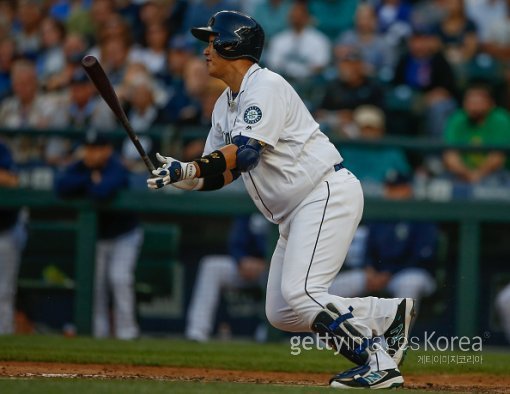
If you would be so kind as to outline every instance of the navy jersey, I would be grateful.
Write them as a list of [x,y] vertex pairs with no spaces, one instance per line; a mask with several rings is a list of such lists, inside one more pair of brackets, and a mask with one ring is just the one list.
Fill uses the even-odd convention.
[[[17,220],[19,209],[0,209],[0,232],[7,230],[14,226]],[[0,142],[0,170],[3,170],[11,172],[15,171],[15,165],[12,156],[10,152],[6,146]]]
[[244,257],[249,257],[266,258],[266,252],[269,227],[269,223],[260,215],[254,214],[250,216],[243,216],[236,218],[231,229],[229,239],[229,253],[238,263]]
[[[93,170],[89,168],[81,161],[76,162],[67,167],[64,172],[57,177],[56,184],[56,190],[58,195],[62,197],[85,197],[99,202],[114,197],[117,192],[128,187],[129,183],[129,172],[122,164],[119,158],[114,154],[108,161],[105,167],[100,170],[101,174],[101,181],[97,183],[92,182],[92,174]],[[105,212],[101,211],[98,216],[98,237],[101,239],[110,239],[130,231],[138,225],[137,217],[133,213],[125,212]]]
[[394,273],[406,268],[417,267],[433,271],[437,249],[438,230],[435,224],[424,222],[378,222],[369,224],[368,229],[369,233],[366,246],[366,264],[373,267],[378,271],[387,271]]

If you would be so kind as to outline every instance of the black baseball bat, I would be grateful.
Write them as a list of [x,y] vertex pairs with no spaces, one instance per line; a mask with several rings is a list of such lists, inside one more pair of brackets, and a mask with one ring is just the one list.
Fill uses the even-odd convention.
[[88,76],[95,86],[101,96],[111,109],[124,128],[150,173],[152,175],[152,171],[156,169],[154,165],[146,153],[138,138],[137,134],[133,130],[116,94],[111,83],[97,58],[88,54],[82,59],[81,64]]

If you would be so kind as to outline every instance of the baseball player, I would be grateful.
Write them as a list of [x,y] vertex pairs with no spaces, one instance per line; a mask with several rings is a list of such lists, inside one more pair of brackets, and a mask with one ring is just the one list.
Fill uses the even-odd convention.
[[[130,340],[139,337],[139,329],[136,321],[135,306],[134,275],[138,256],[143,242],[143,231],[135,214],[130,212],[102,212],[98,213],[98,240],[96,246],[93,317],[93,335],[97,338],[109,337],[112,332],[117,339]],[[129,173],[115,153],[112,143],[105,135],[92,131],[87,133],[83,149],[83,158],[67,166],[57,178],[55,184],[57,194],[64,198],[85,197],[97,202],[105,201],[112,197],[119,191],[127,187]],[[112,306],[112,319],[110,319],[110,299]]]
[[260,288],[264,286],[267,278],[267,265],[265,259],[267,244],[268,223],[262,215],[257,214],[246,216],[240,216],[235,219],[230,232],[228,245],[229,255],[209,255],[201,259],[198,273],[189,307],[185,335],[188,339],[200,342],[207,341],[214,326],[215,315],[220,299],[222,289]]
[[[27,219],[20,209],[15,208],[13,209],[2,207],[0,210],[0,335],[6,335],[15,333],[15,302],[17,286],[17,280],[22,251],[26,240],[26,234],[25,223]],[[0,141],[0,188],[11,188],[18,187],[19,181],[18,177],[15,171],[15,164],[11,153],[7,146]]]
[[[169,184],[188,190],[212,190],[220,188],[241,176],[253,201],[267,219],[279,225],[279,239],[271,261],[266,296],[266,314],[270,323],[277,328],[293,332],[313,332],[328,340],[332,347],[357,365],[352,369],[336,375],[330,381],[331,386],[342,388],[385,388],[402,386],[403,379],[397,365],[402,359],[413,313],[413,299],[342,298],[327,292],[343,262],[363,211],[363,193],[358,179],[343,166],[340,154],[321,131],[297,93],[282,77],[258,64],[264,44],[264,32],[260,25],[249,16],[232,11],[220,11],[212,16],[206,26],[191,29],[192,35],[209,45],[203,50],[209,74],[224,81],[228,86],[216,103],[212,116],[212,126],[207,139],[203,156],[191,162],[181,162],[171,157],[157,156],[162,165],[147,182],[150,188],[157,189]],[[385,339],[389,347],[379,345]]]

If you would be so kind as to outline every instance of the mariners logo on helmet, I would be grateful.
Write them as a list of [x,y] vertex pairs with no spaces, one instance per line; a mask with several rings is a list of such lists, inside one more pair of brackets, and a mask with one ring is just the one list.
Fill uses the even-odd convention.
[[248,108],[247,108],[244,114],[244,121],[249,124],[254,124],[258,122],[262,117],[262,112],[260,108],[256,106],[252,106]]

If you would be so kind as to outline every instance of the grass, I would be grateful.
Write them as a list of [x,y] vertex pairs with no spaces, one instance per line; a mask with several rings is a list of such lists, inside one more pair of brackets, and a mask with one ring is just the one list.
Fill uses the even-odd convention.
[[[53,336],[13,336],[0,338],[0,361],[33,361],[75,363],[123,364],[157,366],[168,366],[244,370],[294,372],[313,372],[332,373],[353,366],[342,357],[334,356],[332,352],[314,350],[302,351],[300,355],[291,356],[289,343],[261,344],[250,342],[216,342],[201,344],[175,339],[143,339],[135,341],[99,340],[84,337],[68,338]],[[453,352],[410,351],[402,370],[404,373],[423,374],[448,373],[448,374],[473,373],[510,375],[510,352],[499,352],[483,351],[475,354],[483,357],[482,363],[458,363],[459,357],[468,355],[467,353]],[[443,356],[454,357],[456,362],[448,364],[435,362],[430,358],[426,363],[425,356]]]
[[[68,392],[94,394],[166,394],[170,393],[175,394],[201,393],[206,394],[215,393],[228,394],[232,393],[255,394],[268,394],[273,393],[284,394],[288,393],[305,394],[323,394],[335,392],[334,390],[324,387],[281,386],[261,384],[223,383],[177,382],[172,382],[144,380],[123,380],[103,381],[84,379],[79,380],[67,379],[0,379],[0,389],[3,394],[70,394]],[[438,394],[442,392],[430,391],[413,390],[411,394]],[[359,393],[359,390],[342,390],[342,393]]]
[[[83,337],[69,338],[36,335],[24,336],[0,337],[0,369],[3,361],[38,361],[68,363],[123,364],[153,366],[171,366],[243,370],[248,371],[274,371],[302,373],[311,372],[334,373],[351,366],[343,357],[335,356],[330,352],[316,350],[304,351],[299,355],[291,356],[290,343],[260,344],[249,342],[216,342],[201,344],[175,339],[143,339],[135,341],[99,340]],[[290,385],[187,381],[174,381],[151,379],[107,379],[39,377],[27,378],[0,378],[0,394],[67,394],[71,392],[78,394],[111,394],[206,393],[280,394],[293,393],[321,394],[335,392],[327,387],[294,386]],[[509,375],[510,371],[510,352],[481,351],[484,362],[475,364],[443,364],[431,362],[423,363],[423,356],[465,356],[467,353],[411,351],[402,370],[404,373],[423,374],[447,374],[475,373]],[[437,394],[445,392],[412,390],[412,394]],[[355,390],[343,390],[344,393],[359,393]]]

